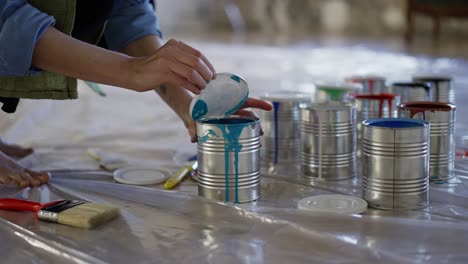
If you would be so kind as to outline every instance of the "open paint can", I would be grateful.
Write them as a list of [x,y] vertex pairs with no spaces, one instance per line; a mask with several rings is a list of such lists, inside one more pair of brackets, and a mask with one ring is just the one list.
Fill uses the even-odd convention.
[[316,84],[315,102],[319,103],[334,102],[350,102],[352,99],[352,95],[360,93],[361,89],[361,85],[351,84],[343,84],[339,85],[327,84]]
[[361,93],[366,94],[376,94],[389,93],[389,89],[385,84],[386,80],[384,77],[376,75],[355,75],[357,76],[352,76],[345,79],[346,82],[354,84],[358,84],[362,86],[362,88]]
[[206,88],[198,95],[193,98],[190,109],[191,116],[197,123],[198,192],[200,196],[227,202],[239,203],[253,201],[260,197],[260,123],[259,118],[231,115],[239,110],[247,99],[249,92],[247,84],[242,78],[234,74],[226,73],[217,74],[216,79],[209,82]]
[[210,118],[203,118],[197,122],[197,127],[198,143],[197,147],[198,163],[198,192],[200,196],[227,202],[241,203],[257,200],[260,196],[260,122],[258,118],[251,117],[227,116],[228,117]]
[[421,119],[430,122],[430,160],[429,164],[430,168],[430,181],[436,183],[444,183],[454,176],[455,144],[454,134],[455,122],[455,106],[449,103],[431,102],[410,102],[399,105],[399,116],[405,118]]
[[450,76],[430,75],[423,75],[421,76],[413,76],[413,80],[417,82],[422,82],[426,84],[431,87],[432,99],[431,101],[448,103],[455,104],[455,94],[454,90],[452,86],[452,79]]
[[363,166],[362,189],[362,195],[371,207],[390,210],[409,210],[422,208],[427,206],[429,202],[429,152],[430,126],[429,122],[422,120],[399,118],[368,119],[362,122],[362,162]]
[[431,88],[426,83],[418,82],[396,82],[391,85],[391,92],[400,96],[400,102],[403,103],[407,102],[424,101],[431,101],[432,96],[431,92]]

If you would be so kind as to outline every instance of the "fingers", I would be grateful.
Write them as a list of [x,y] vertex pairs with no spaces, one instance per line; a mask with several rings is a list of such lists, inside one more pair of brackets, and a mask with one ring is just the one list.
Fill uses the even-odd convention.
[[197,90],[200,90],[205,88],[207,83],[197,70],[186,65],[185,64],[171,61],[168,61],[168,66],[171,71],[196,86]]
[[30,175],[35,179],[40,180],[38,181],[42,184],[48,183],[48,182],[50,179],[50,173],[46,172],[38,172],[27,169],[23,170]]
[[[216,77],[216,72],[213,66],[207,58],[199,51],[182,42],[183,41],[176,41],[174,40],[176,46],[180,48],[182,50],[202,60],[204,65],[205,64],[208,67],[211,72],[211,73],[213,80],[215,75]],[[209,80],[210,79],[206,80],[209,81]]]
[[[180,55],[176,57],[177,61],[178,61],[188,66],[193,70],[193,69],[202,76],[205,82],[209,82],[213,77],[213,73],[211,70],[205,63],[201,58],[186,53]],[[185,56],[180,56],[183,55]]]
[[173,72],[170,72],[166,77],[167,82],[168,84],[172,84],[176,86],[185,88],[186,89],[195,94],[200,94],[200,89],[192,83],[186,79]]
[[255,108],[268,111],[272,110],[272,105],[265,101],[257,99],[252,98],[248,98],[244,104],[241,108],[241,109],[248,108]]

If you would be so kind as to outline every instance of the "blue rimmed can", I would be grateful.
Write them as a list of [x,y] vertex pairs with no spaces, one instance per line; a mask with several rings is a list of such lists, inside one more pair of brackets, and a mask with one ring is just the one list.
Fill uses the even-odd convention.
[[260,119],[252,117],[227,116],[223,117],[203,118],[197,122],[197,128],[198,182],[198,192],[200,196],[227,202],[241,203],[257,200],[260,196]]
[[295,163],[299,160],[300,132],[299,128],[300,114],[300,105],[311,103],[313,99],[313,94],[289,92],[284,91],[265,95],[260,98],[273,105],[273,111],[264,111],[260,112],[264,134],[262,138],[262,160],[268,164],[288,164]]
[[362,161],[363,167],[362,190],[363,197],[371,207],[390,210],[409,210],[423,208],[429,204],[429,158],[430,126],[429,122],[422,120],[399,118],[390,118],[366,120],[362,122]]

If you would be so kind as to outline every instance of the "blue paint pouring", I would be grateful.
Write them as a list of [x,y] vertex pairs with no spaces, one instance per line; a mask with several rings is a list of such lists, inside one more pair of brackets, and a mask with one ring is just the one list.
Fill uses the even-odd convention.
[[274,113],[273,111],[274,117],[274,164],[277,164],[278,162],[278,144],[279,146],[278,139],[279,141],[278,128],[279,124],[278,123],[278,114],[280,103],[278,102],[273,102],[273,107]]
[[201,100],[198,100],[195,104],[192,111],[192,119],[194,120],[198,120],[204,116],[208,111],[208,107],[205,101]]

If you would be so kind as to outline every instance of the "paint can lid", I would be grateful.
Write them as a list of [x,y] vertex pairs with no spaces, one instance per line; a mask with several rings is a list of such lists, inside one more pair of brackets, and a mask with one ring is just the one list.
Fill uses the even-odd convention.
[[158,184],[164,182],[170,176],[170,172],[166,170],[154,168],[144,167],[124,167],[114,171],[113,176],[114,180],[120,183],[134,185],[147,185]]
[[220,73],[216,75],[216,79],[210,81],[202,92],[194,97],[191,102],[190,109],[190,114],[193,120],[197,121],[204,117],[210,117],[227,115],[231,115],[241,108],[247,99],[249,94],[249,90],[246,81],[237,75],[230,73]]
[[367,208],[367,202],[362,199],[357,197],[344,195],[333,194],[331,195],[323,195],[311,196],[303,199],[298,202],[298,209],[306,211],[330,213],[350,215],[353,214],[359,214],[365,212]]

